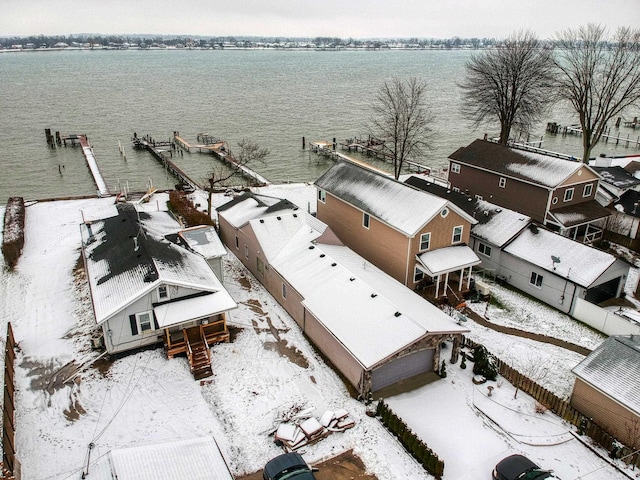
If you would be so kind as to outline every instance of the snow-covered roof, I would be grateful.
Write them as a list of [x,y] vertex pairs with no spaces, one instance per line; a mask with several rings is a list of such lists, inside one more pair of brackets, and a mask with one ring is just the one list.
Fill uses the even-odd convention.
[[[537,266],[584,287],[589,287],[609,268],[617,261],[615,256],[588,246],[542,228],[532,226],[522,231],[510,244],[505,247],[504,251]],[[559,263],[553,263],[552,256],[560,259]]]
[[[365,368],[371,368],[430,333],[466,332],[464,328],[457,325],[450,317],[427,301],[363,259],[349,248],[339,245],[330,245],[313,242],[323,234],[300,215],[293,217],[294,213],[286,213],[279,220],[275,217],[268,217],[250,223],[263,250],[278,254],[269,263],[302,297],[304,305],[351,353]],[[279,236],[271,235],[278,228],[288,233]],[[288,234],[289,242],[282,241]],[[297,224],[298,230],[292,227]]]
[[640,185],[640,179],[635,177],[621,166],[614,166],[606,167],[594,166],[593,169],[599,174],[603,181],[619,189],[628,189]]
[[179,236],[183,238],[187,245],[194,251],[202,256],[206,259],[221,257],[226,255],[226,250],[219,237],[214,227],[202,225],[179,231]]
[[90,477],[95,480],[173,480],[177,479],[206,480],[213,478],[217,480],[232,480],[233,478],[225,461],[214,439],[209,437],[203,437],[176,441],[153,445],[146,445],[112,450],[99,464],[92,468]]
[[423,269],[429,276],[435,276],[449,272],[457,271],[466,268],[480,264],[481,261],[472,249],[465,245],[456,245],[425,252],[417,256],[419,263],[419,268]]
[[412,175],[407,178],[405,182],[420,189],[449,200],[475,218],[477,222],[471,229],[471,235],[501,248],[531,222],[531,217],[483,200],[476,199],[463,193],[454,191],[449,188],[424,179],[418,176]]
[[[480,199],[477,203],[480,213],[476,218],[480,219],[479,223],[473,226],[471,233],[474,237],[478,238],[501,248],[531,223],[531,217],[506,208],[499,207],[494,204]],[[485,222],[481,217],[487,217]]]
[[614,205],[617,211],[622,211],[626,214],[635,217],[640,217],[640,192],[633,190],[629,190],[620,196],[620,198]]
[[353,163],[340,160],[315,182],[316,187],[324,190],[396,229],[408,236],[414,236],[417,232],[446,206],[459,214],[473,224],[475,220],[462,210],[447,200],[418,189],[375,171]]
[[606,218],[611,214],[611,211],[604,207],[594,200],[572,204],[556,209],[549,211],[547,215],[549,220],[558,223],[567,228],[585,224]]
[[138,212],[133,204],[119,204],[117,216],[83,225],[82,233],[87,272],[97,324],[102,323],[134,301],[163,284],[181,286],[201,291],[214,292],[224,291],[224,288],[211,269],[204,258],[170,242],[163,237],[162,233],[174,233],[180,226],[166,211],[156,212]]
[[572,370],[575,375],[598,390],[636,413],[640,415],[640,382],[638,382],[638,372],[640,368],[640,336],[634,335],[627,336],[612,336],[607,339]]
[[249,192],[245,192],[232,200],[216,209],[219,212],[224,212],[224,217],[232,226],[240,228],[252,219],[273,215],[277,215],[281,210],[300,209],[295,205],[287,200]]
[[518,179],[550,188],[557,187],[572,175],[582,168],[591,169],[582,162],[563,159],[548,155],[526,151],[488,141],[478,139],[466,147],[461,148],[448,157],[453,161],[488,170],[504,176]]
[[237,307],[236,303],[225,289],[214,292],[209,292],[204,295],[193,297],[188,297],[176,301],[164,303],[153,308],[159,327],[164,328],[192,321],[201,319],[231,310]]

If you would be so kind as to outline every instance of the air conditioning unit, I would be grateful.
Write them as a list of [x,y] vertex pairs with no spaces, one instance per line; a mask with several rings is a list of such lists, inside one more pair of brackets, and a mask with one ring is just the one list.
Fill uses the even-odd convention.
[[91,345],[92,349],[96,350],[104,348],[104,339],[102,334],[100,333],[96,333],[91,336]]
[[475,283],[475,287],[478,292],[483,296],[486,296],[490,294],[491,290],[489,285],[481,281],[476,281]]

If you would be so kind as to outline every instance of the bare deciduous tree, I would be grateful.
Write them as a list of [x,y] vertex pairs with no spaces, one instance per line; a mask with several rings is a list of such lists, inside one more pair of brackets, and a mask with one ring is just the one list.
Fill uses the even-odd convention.
[[570,104],[578,115],[582,131],[583,161],[588,163],[592,150],[601,138],[609,121],[620,114],[626,108],[637,103],[640,98],[640,29],[619,28],[610,40],[605,28],[594,24],[589,24],[574,30],[570,29],[558,34],[556,66],[560,78],[559,95]]
[[472,57],[466,65],[466,77],[459,85],[463,92],[464,102],[462,108],[463,114],[468,116],[476,128],[483,123],[498,120],[500,124],[499,144],[507,144],[513,129],[520,134],[528,134],[532,125],[540,120],[551,99],[550,94],[553,83],[553,64],[552,51],[541,44],[530,31],[513,34],[500,47],[486,50]]
[[406,160],[418,158],[422,155],[429,144],[430,135],[432,131],[429,125],[431,118],[426,102],[426,82],[415,77],[407,79],[395,78],[385,82],[378,92],[373,108],[374,115],[371,121],[371,127],[376,136],[384,140],[386,150],[390,153],[394,168],[394,178],[398,178]]
[[260,147],[257,143],[243,138],[238,144],[238,150],[234,152],[227,148],[227,156],[228,162],[221,164],[211,172],[206,181],[209,186],[205,189],[209,192],[208,199],[208,212],[211,216],[212,194],[214,191],[223,189],[231,185],[232,180],[243,175],[243,168],[258,163],[264,163],[267,156],[271,153],[269,149]]

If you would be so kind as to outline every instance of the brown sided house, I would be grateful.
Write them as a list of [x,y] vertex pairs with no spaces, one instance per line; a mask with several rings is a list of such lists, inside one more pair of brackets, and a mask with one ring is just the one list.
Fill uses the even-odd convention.
[[625,336],[611,336],[606,340],[572,370],[576,378],[570,402],[573,407],[602,427],[617,439],[633,449],[640,449],[640,383],[637,378],[640,367],[640,335],[627,335]]
[[317,217],[328,225],[343,242],[353,250],[409,288],[416,288],[427,281],[434,287],[435,297],[446,294],[449,283],[458,290],[468,289],[472,268],[480,263],[480,258],[468,247],[471,225],[477,223],[475,219],[452,202],[398,181],[387,175],[347,161],[339,161],[315,182],[318,192]]
[[307,336],[332,364],[363,396],[419,374],[436,371],[441,363],[443,341],[452,340],[451,359],[456,361],[462,334],[468,331],[439,309],[343,245],[327,225],[287,201],[246,193],[217,209],[221,237],[231,250],[287,311]]
[[450,156],[449,181],[453,189],[527,215],[536,221],[565,236],[591,243],[602,235],[602,225],[610,213],[595,200],[599,177],[593,169],[584,163],[529,151],[484,140],[476,140],[468,146],[460,148]]

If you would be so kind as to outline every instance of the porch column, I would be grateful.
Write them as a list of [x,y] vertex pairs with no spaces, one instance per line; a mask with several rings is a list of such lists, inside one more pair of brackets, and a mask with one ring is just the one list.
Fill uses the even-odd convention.
[[470,266],[469,269],[469,274],[467,280],[467,289],[471,288],[470,287],[470,282],[472,274],[472,266]]
[[459,356],[460,352],[461,340],[460,335],[455,335],[453,338],[452,352],[451,353],[450,363],[454,364],[457,363]]
[[576,240],[577,239],[577,235],[578,229],[577,227],[574,227],[574,231],[573,240]]
[[460,291],[462,290],[462,286],[464,277],[465,268],[463,267],[462,266],[460,273],[459,283],[458,290]]
[[440,279],[440,275],[437,276],[436,285],[435,296],[434,298],[438,299],[439,289]]
[[445,296],[447,295],[448,281],[449,276],[449,272],[447,272],[445,276],[444,288],[444,292],[443,292]]

